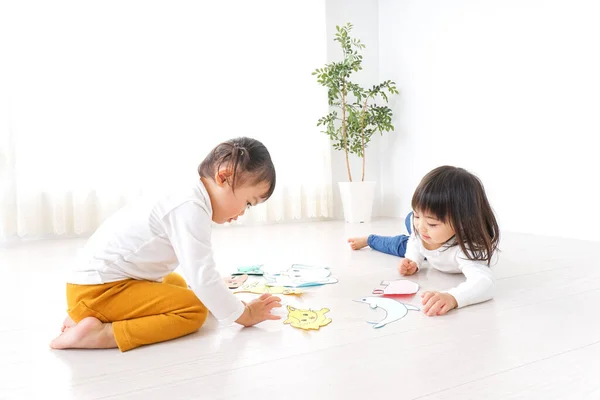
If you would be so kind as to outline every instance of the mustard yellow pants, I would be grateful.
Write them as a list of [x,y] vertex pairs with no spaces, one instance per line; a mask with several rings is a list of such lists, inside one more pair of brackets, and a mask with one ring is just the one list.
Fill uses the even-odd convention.
[[197,331],[204,323],[209,312],[192,290],[188,289],[186,282],[180,275],[172,273],[165,277],[162,283],[132,279],[96,285],[85,285],[67,284],[67,295],[68,315],[77,323],[86,317],[93,316],[105,323],[112,323],[113,332],[119,349],[124,352],[140,346],[174,339]]

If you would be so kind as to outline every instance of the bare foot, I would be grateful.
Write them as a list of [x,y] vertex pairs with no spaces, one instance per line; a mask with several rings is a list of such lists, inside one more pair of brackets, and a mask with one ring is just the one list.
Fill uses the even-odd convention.
[[95,317],[86,317],[77,324],[71,327],[67,327],[61,334],[51,342],[50,347],[56,349],[81,348],[115,348],[117,346],[112,329],[112,324],[108,323],[103,323]]
[[76,325],[76,324],[68,315],[64,321],[63,320],[63,325],[61,329],[61,332],[65,332],[65,330],[66,330]]
[[352,238],[348,239],[348,242],[353,250],[358,250],[367,246],[367,237],[362,237],[358,238]]

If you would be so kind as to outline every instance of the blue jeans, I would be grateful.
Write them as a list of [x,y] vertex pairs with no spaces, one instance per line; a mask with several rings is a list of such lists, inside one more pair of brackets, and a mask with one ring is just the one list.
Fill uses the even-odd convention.
[[[401,257],[405,257],[406,248],[409,237],[408,235],[402,235],[390,237],[391,236],[380,236],[372,234],[368,236],[367,243],[373,249],[384,253]],[[410,235],[412,232],[412,225],[411,221],[413,213],[412,211],[405,217],[405,225]]]

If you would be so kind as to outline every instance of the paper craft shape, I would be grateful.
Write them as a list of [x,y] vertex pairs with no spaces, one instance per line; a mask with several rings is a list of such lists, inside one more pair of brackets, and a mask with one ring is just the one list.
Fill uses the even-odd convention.
[[299,287],[305,287],[336,283],[339,281],[335,278],[331,277],[331,273],[329,269],[324,267],[317,267],[300,264],[294,264],[286,270],[279,273],[264,275],[267,279],[267,286],[274,286]]
[[243,285],[240,289],[233,293],[247,293],[260,294],[267,293],[271,294],[294,295],[299,295],[304,293],[301,289],[289,288],[281,286],[268,286],[263,283],[259,282],[253,282],[248,284]]
[[419,289],[419,285],[417,283],[403,279],[398,280],[390,281],[382,281],[380,285],[385,287],[383,288],[377,288],[373,290],[373,294],[390,295],[397,295],[412,294],[416,293]]
[[399,320],[406,316],[409,310],[419,311],[419,308],[412,305],[403,303],[390,298],[380,297],[366,297],[359,300],[354,300],[354,301],[367,304],[373,309],[381,308],[387,313],[384,319],[378,322],[367,321],[368,323],[373,324],[373,328],[380,328],[388,324]]
[[232,275],[229,277],[224,278],[224,280],[227,286],[231,289],[236,289],[240,287],[247,280],[248,276],[249,275]]
[[259,264],[261,265],[255,265],[238,267],[236,272],[231,275],[252,275],[261,276],[265,273],[262,270],[263,264]]
[[331,318],[326,318],[325,314],[330,311],[328,308],[323,308],[319,311],[315,311],[310,309],[298,309],[291,306],[287,306],[288,312],[288,318],[282,323],[289,324],[293,327],[305,330],[319,330],[321,326],[325,326],[332,322]]

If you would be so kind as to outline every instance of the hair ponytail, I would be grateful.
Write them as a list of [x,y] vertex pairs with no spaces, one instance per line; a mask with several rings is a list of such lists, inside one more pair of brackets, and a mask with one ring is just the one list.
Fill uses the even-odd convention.
[[241,137],[226,141],[216,146],[202,162],[198,168],[198,172],[201,177],[209,178],[214,180],[217,172],[224,167],[231,171],[231,177],[228,182],[234,191],[238,186],[246,183],[257,184],[263,182],[268,183],[268,189],[262,198],[267,199],[272,195],[275,188],[276,180],[276,175],[274,166],[267,148],[258,140],[246,137]]
[[231,186],[235,191],[238,176],[243,172],[247,170],[247,167],[250,160],[250,156],[248,151],[245,147],[241,146],[237,143],[228,143],[231,147],[229,155],[225,155],[219,164],[216,169],[218,171],[223,164],[227,162],[229,163],[228,168],[232,171]]

